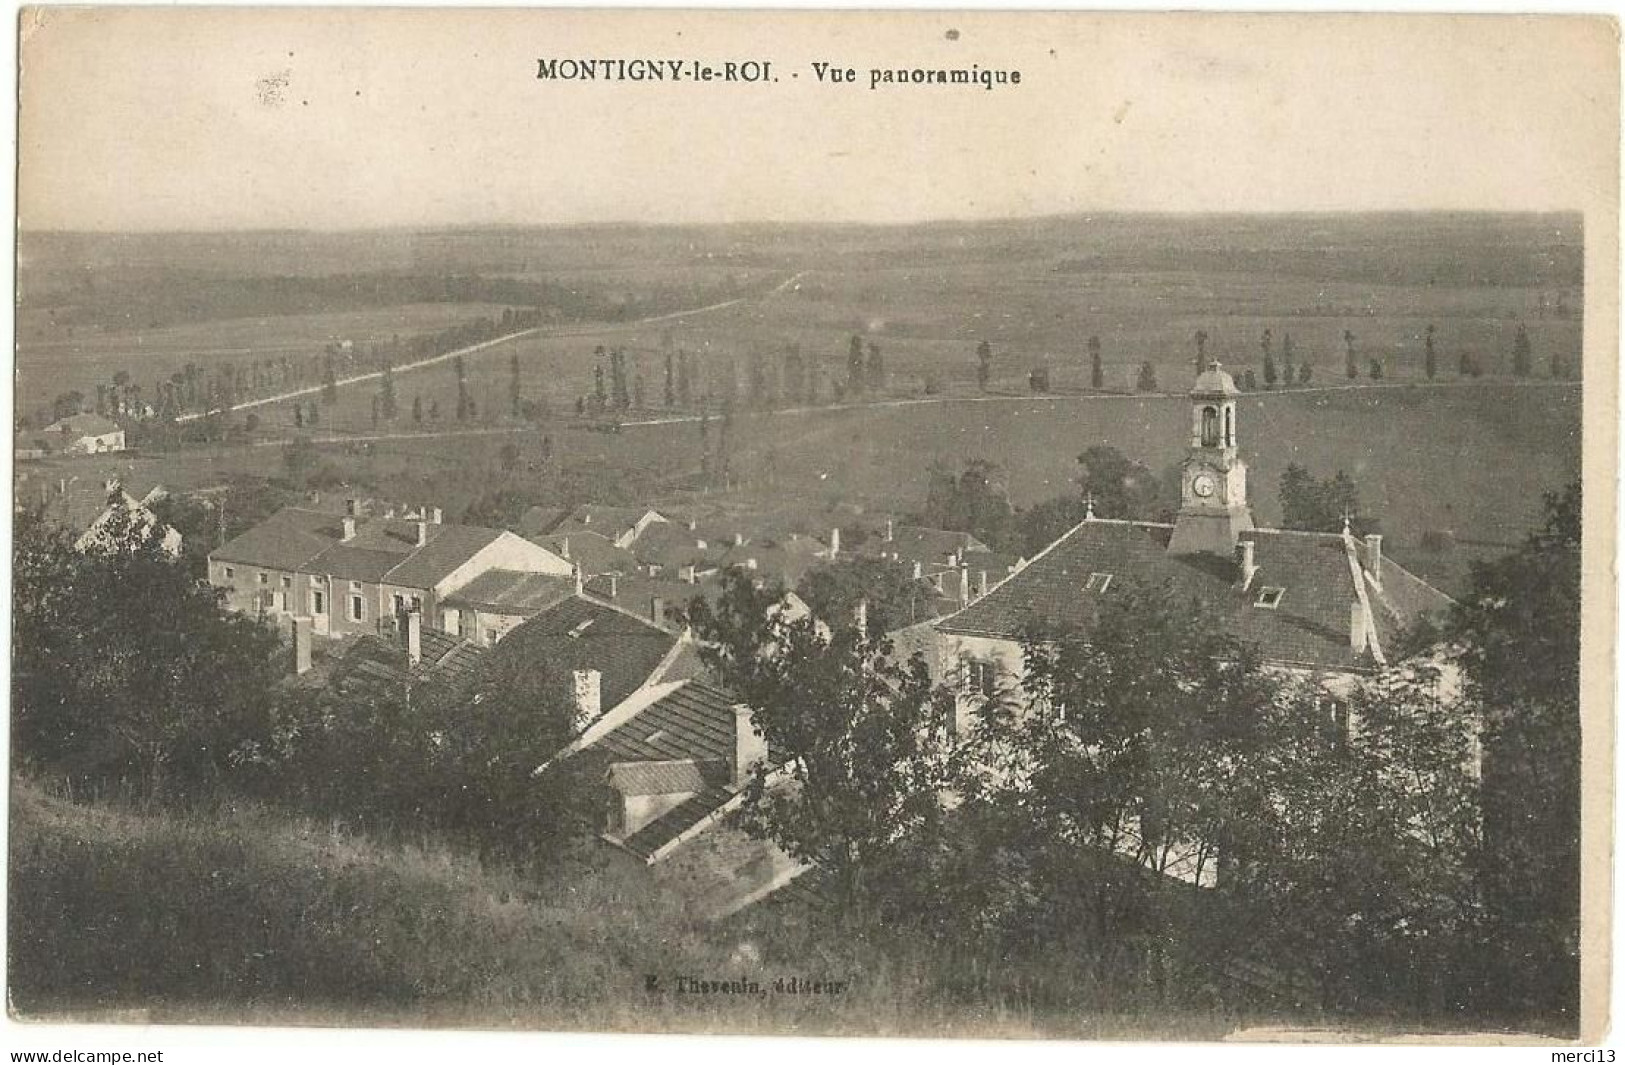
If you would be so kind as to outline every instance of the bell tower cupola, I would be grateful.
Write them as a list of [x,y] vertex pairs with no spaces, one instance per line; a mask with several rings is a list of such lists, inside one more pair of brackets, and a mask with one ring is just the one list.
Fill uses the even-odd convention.
[[1237,400],[1241,392],[1216,360],[1198,375],[1190,393],[1191,429],[1187,456],[1182,464],[1181,505],[1167,550],[1174,554],[1210,553],[1232,558],[1241,533],[1254,528],[1247,496],[1246,464],[1239,456],[1237,441]]

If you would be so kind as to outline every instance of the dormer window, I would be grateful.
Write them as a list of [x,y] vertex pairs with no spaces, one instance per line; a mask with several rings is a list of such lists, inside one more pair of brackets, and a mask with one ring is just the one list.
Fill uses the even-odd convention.
[[1106,593],[1113,578],[1111,573],[1091,572],[1085,583],[1085,590],[1098,593]]
[[1285,593],[1285,589],[1281,587],[1266,586],[1260,589],[1254,605],[1264,609],[1277,609]]

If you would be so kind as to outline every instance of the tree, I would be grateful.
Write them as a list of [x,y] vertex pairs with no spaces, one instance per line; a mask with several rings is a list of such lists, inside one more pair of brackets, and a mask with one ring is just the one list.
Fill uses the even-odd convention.
[[1283,528],[1319,532],[1340,532],[1347,521],[1352,531],[1359,535],[1376,530],[1376,523],[1362,516],[1357,485],[1347,473],[1341,470],[1324,482],[1316,480],[1307,468],[1292,462],[1282,474],[1279,490]]
[[474,416],[472,399],[468,391],[466,369],[463,356],[458,354],[453,360],[453,364],[457,393],[456,420],[462,421],[471,420]]
[[668,409],[674,408],[676,402],[675,354],[669,344],[664,351],[664,406]]
[[413,399],[412,408],[412,421],[416,424],[421,425],[423,421],[423,407],[420,395],[415,395]]
[[505,473],[512,473],[517,469],[520,457],[520,451],[517,445],[511,442],[506,442],[499,450],[499,463],[501,470]]
[[1426,329],[1424,343],[1424,369],[1426,376],[1430,381],[1435,379],[1437,371],[1437,361],[1435,345],[1435,326],[1431,322]]
[[1516,329],[1513,348],[1513,375],[1520,377],[1528,377],[1532,369],[1532,349],[1528,331],[1524,323],[1520,322]]
[[1300,365],[1298,373],[1298,384],[1305,386],[1310,385],[1313,366],[1306,362]]
[[1294,384],[1296,375],[1294,363],[1295,349],[1291,334],[1287,333],[1283,336],[1282,347],[1282,360],[1283,382],[1288,388]]
[[870,341],[867,346],[867,387],[873,392],[879,392],[884,390],[887,380],[885,364],[882,352],[877,343]]
[[1014,512],[1009,501],[1002,472],[997,465],[982,459],[972,459],[959,474],[944,466],[935,466],[930,473],[927,499],[921,523],[930,527],[967,532],[991,546],[1005,542]]
[[1369,367],[1369,375],[1372,380],[1381,380],[1383,377],[1383,367],[1381,359],[1377,357],[1371,357]]
[[1196,374],[1200,375],[1207,369],[1206,345],[1210,335],[1204,330],[1199,328],[1195,334],[1196,356]]
[[930,595],[903,565],[887,560],[859,557],[844,557],[838,561],[809,570],[797,585],[796,594],[808,605],[814,616],[829,623],[842,623],[854,616],[860,602],[865,604],[868,624],[875,633],[888,633],[932,616],[928,606]]
[[594,366],[594,379],[593,406],[595,413],[600,413],[607,409],[608,403],[603,365],[600,363]]
[[1099,336],[1091,335],[1088,339],[1088,348],[1091,366],[1091,387],[1096,390],[1102,389],[1104,385],[1104,377]]
[[987,391],[990,380],[993,356],[992,348],[988,340],[984,339],[979,342],[976,350],[977,364],[977,380],[979,389],[983,392]]
[[296,402],[294,405],[294,423],[296,428],[303,428],[305,423],[302,403]]
[[330,351],[323,358],[323,371],[321,398],[323,403],[330,405],[337,401],[337,384],[334,354]]
[[718,604],[697,600],[690,619],[708,666],[752,711],[752,724],[783,769],[782,783],[768,765],[757,766],[747,786],[740,819],[751,836],[773,840],[794,858],[815,864],[827,874],[842,904],[861,911],[876,877],[910,838],[928,830],[940,816],[942,699],[921,656],[898,663],[887,638],[845,619],[822,625],[811,617],[791,620],[778,604],[778,589],[759,589],[737,572],[729,574]]
[[1132,461],[1116,448],[1098,444],[1077,455],[1079,499],[1092,501],[1096,517],[1136,520],[1157,521],[1169,519],[1175,503],[1166,498],[1155,474],[1146,466]]
[[1518,550],[1499,560],[1472,565],[1470,591],[1462,598],[1446,631],[1461,647],[1469,697],[1484,707],[1485,881],[1490,940],[1500,948],[1490,979],[1508,1009],[1574,1018],[1578,1000],[1580,808],[1581,487],[1577,480],[1545,499],[1545,522]]
[[1140,391],[1155,391],[1157,387],[1157,381],[1154,366],[1149,362],[1143,362],[1139,370],[1136,387]]
[[865,372],[864,343],[859,335],[855,334],[850,338],[846,384],[848,393],[854,396],[861,395],[865,386]]
[[1263,378],[1266,389],[1273,389],[1277,383],[1278,377],[1277,367],[1273,357],[1272,348],[1271,333],[1270,329],[1265,329],[1262,334],[1261,343],[1263,366]]
[[393,376],[392,358],[385,352],[380,355],[382,360],[381,383],[381,407],[384,418],[393,422],[397,414],[397,402]]
[[1250,368],[1245,371],[1242,387],[1248,391],[1257,391],[1257,382],[1255,372]]
[[523,411],[521,367],[518,353],[514,352],[511,357],[510,364],[510,416],[516,420],[522,417]]
[[275,633],[254,619],[223,610],[217,590],[198,581],[187,565],[171,559],[123,505],[114,505],[101,541],[83,554],[74,550],[69,535],[34,514],[19,514],[15,528],[12,685],[14,753],[20,762],[102,788],[128,783],[144,796],[160,797],[174,790],[202,788],[228,770],[226,756],[239,738],[262,728],[280,671]]
[[1346,377],[1352,381],[1358,377],[1357,364],[1355,350],[1355,337],[1351,330],[1345,330],[1343,335],[1346,351]]

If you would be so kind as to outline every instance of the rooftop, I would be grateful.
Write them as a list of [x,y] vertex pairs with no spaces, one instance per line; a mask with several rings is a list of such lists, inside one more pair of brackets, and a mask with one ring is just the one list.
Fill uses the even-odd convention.
[[650,680],[678,644],[678,636],[628,612],[575,593],[546,607],[510,631],[501,642],[504,654],[532,655],[562,669],[594,669],[600,672],[600,696],[603,709],[608,711]]
[[[1172,525],[1093,519],[1079,524],[1023,568],[964,609],[936,623],[940,632],[1018,640],[1028,625],[1086,630],[1094,624],[1104,600],[1129,581],[1168,582],[1176,593],[1197,599],[1221,614],[1232,636],[1257,645],[1266,660],[1282,665],[1343,671],[1369,668],[1367,656],[1350,648],[1350,605],[1357,601],[1353,543],[1340,535],[1259,529],[1242,535],[1255,544],[1256,574],[1243,590],[1234,561],[1210,555],[1171,555],[1166,551]],[[1449,599],[1390,561],[1384,560],[1384,589],[1392,594],[1372,599],[1379,639],[1394,632],[1416,616],[1448,605]]]

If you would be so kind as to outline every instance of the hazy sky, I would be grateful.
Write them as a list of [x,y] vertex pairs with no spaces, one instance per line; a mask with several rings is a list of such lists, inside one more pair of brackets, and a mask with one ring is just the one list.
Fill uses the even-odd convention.
[[[1468,208],[1581,209],[1617,192],[1616,45],[1606,22],[1505,17],[1215,16],[978,14],[790,14],[145,8],[55,12],[23,27],[20,210],[26,228],[184,229],[634,221],[833,220],[898,221],[1116,210],[1215,211]],[[540,56],[772,60],[777,85],[560,83],[535,79]],[[956,86],[866,87],[870,66],[959,67],[1019,68],[1023,84],[989,91]],[[820,86],[809,64],[820,59],[858,68],[859,86]]]

